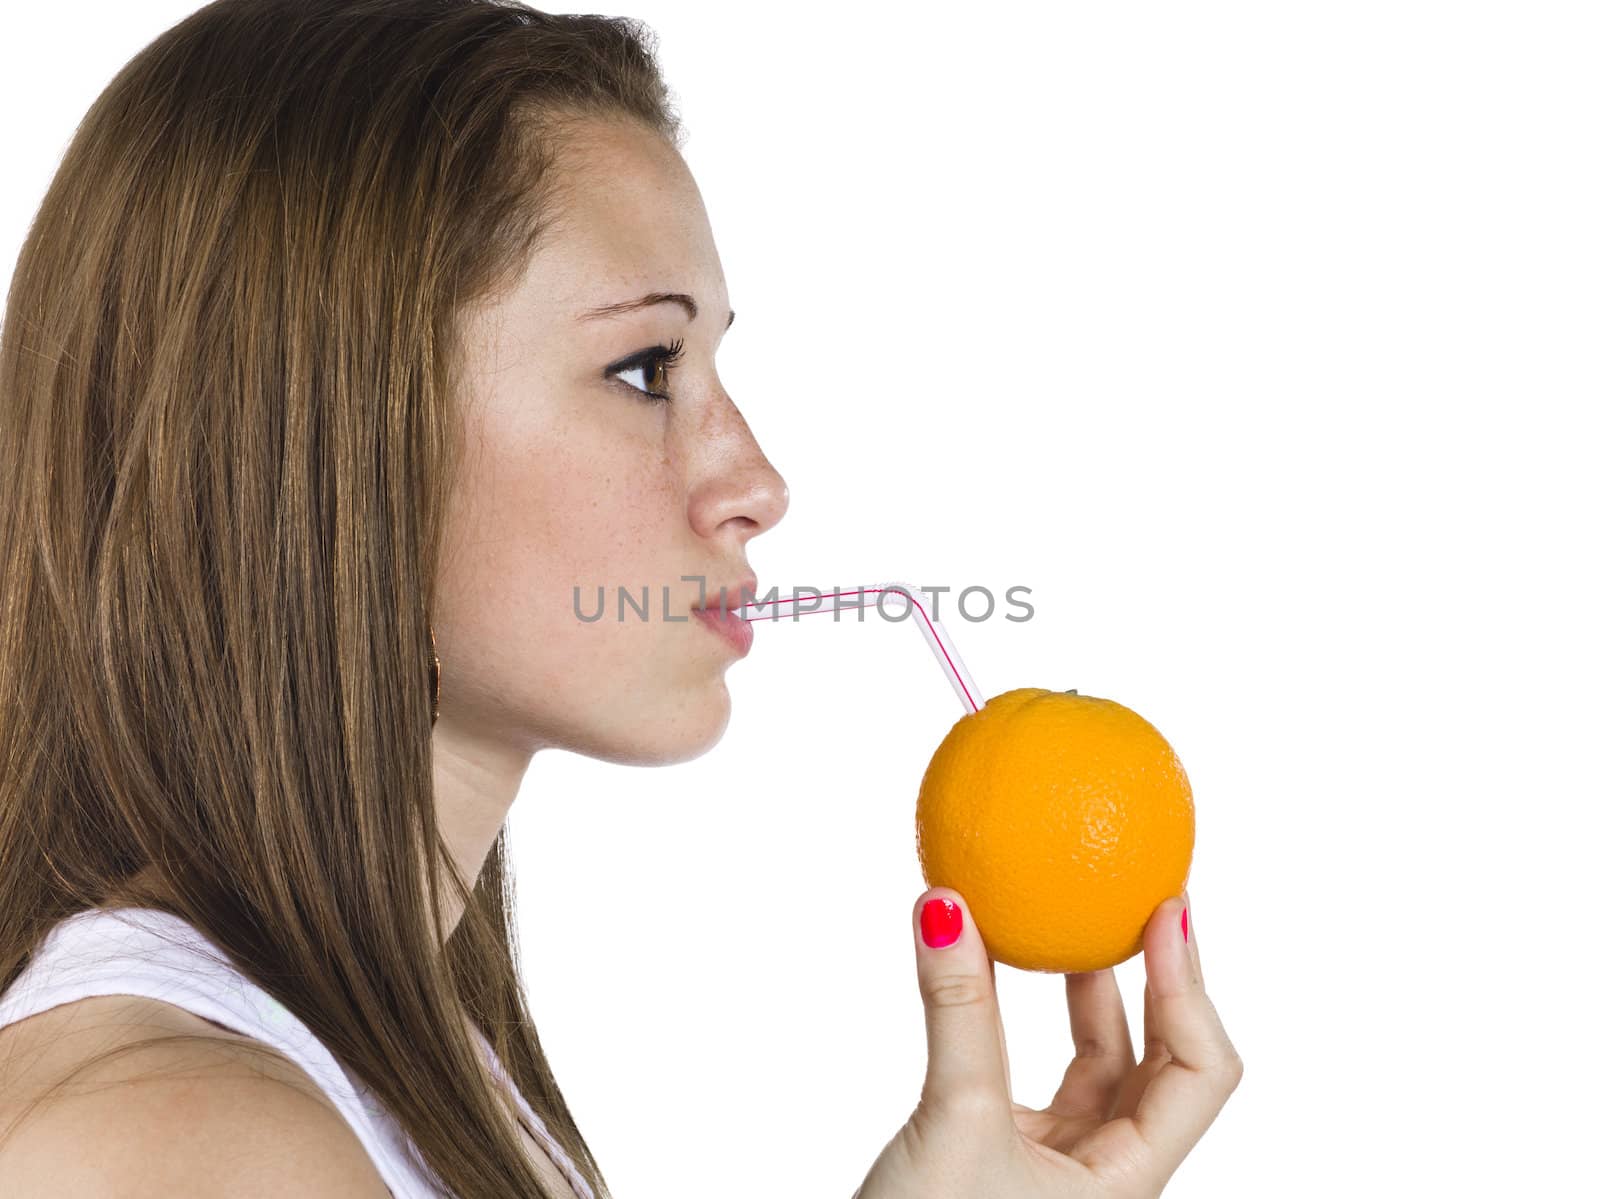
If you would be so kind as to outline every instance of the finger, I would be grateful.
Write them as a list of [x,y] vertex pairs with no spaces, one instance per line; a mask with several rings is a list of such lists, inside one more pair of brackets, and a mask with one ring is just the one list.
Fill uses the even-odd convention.
[[995,987],[995,992],[997,999],[995,1011],[1005,1084],[1005,1092],[1008,1097],[1012,1095],[1006,1039],[1003,1024],[1003,1017],[998,1001],[998,992],[995,986],[994,960],[989,958],[989,971],[991,983],[991,987]]
[[1066,1118],[1089,1114],[1103,1120],[1109,1116],[1125,1079],[1135,1068],[1136,1064],[1126,1015],[1118,983],[1111,969],[1065,974],[1070,1024],[1075,1054],[1048,1109]]
[[1185,907],[1184,915],[1180,919],[1180,929],[1186,936],[1186,941],[1194,970],[1203,989],[1205,985],[1204,976],[1194,924],[1194,913],[1188,891],[1186,888],[1181,897]]
[[1136,1110],[1150,1079],[1170,1058],[1157,1030],[1150,987],[1147,981],[1143,989],[1143,1053],[1138,1065],[1124,1077],[1111,1111],[1111,1118],[1131,1117]]
[[1129,1122],[1105,1125],[1103,1130],[1111,1139],[1130,1128],[1137,1137],[1152,1183],[1167,1180],[1212,1122],[1243,1076],[1241,1061],[1201,983],[1193,937],[1183,935],[1187,903],[1181,895],[1164,901],[1152,916],[1144,935],[1144,954],[1147,977],[1147,1044],[1160,1053],[1150,1054],[1140,1069],[1151,1068]]
[[960,894],[951,888],[935,887],[920,895],[914,909],[914,931],[919,987],[924,1002],[928,1045],[928,1069],[921,1103],[932,1112],[958,1113],[964,1122],[986,1112],[1010,1128],[1010,1094],[991,962],[969,909]]
[[[1161,1035],[1152,997],[1147,968],[1147,980],[1143,989],[1143,1051],[1139,1065],[1125,1080],[1112,1110],[1113,1118],[1130,1117],[1137,1111],[1148,1083],[1171,1058]],[[1193,945],[1193,931],[1188,920],[1188,890],[1182,893],[1184,910],[1179,917],[1179,930]],[[1198,970],[1198,960],[1191,949],[1191,957]]]

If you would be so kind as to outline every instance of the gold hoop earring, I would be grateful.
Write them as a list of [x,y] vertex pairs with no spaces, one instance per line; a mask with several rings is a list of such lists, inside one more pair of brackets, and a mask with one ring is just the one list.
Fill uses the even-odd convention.
[[441,685],[441,668],[436,649],[436,644],[432,627],[430,622],[428,626],[430,638],[430,651],[432,658],[431,672],[432,692],[432,723],[436,725],[439,713],[439,705]]

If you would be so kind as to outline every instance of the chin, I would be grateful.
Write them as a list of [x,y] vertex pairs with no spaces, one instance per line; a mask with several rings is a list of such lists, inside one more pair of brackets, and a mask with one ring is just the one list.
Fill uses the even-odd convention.
[[652,717],[639,717],[631,727],[608,730],[586,746],[569,746],[573,751],[602,760],[624,765],[661,766],[690,761],[705,754],[721,740],[731,717],[731,702],[725,686],[718,686],[715,695],[692,705],[684,703],[682,695],[669,698],[661,711]]

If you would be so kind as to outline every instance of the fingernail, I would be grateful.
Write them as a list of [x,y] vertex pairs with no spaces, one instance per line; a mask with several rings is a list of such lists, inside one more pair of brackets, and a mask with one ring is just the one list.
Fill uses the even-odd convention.
[[1188,920],[1188,909],[1185,907],[1182,914],[1181,921],[1182,932],[1186,945],[1189,939],[1188,934],[1189,921]]
[[925,903],[920,913],[920,931],[924,943],[931,948],[940,948],[954,943],[960,937],[963,921],[961,907],[952,900],[940,897],[932,899]]

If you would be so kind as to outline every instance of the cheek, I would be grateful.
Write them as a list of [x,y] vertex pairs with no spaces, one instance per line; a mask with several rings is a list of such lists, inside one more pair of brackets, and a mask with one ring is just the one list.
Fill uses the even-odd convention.
[[511,567],[544,594],[557,594],[570,611],[573,586],[591,594],[599,587],[658,585],[657,572],[670,566],[673,549],[682,544],[686,513],[679,489],[658,446],[613,432],[605,436],[567,437],[504,466],[499,473],[503,481],[500,519],[504,527],[518,529],[518,562]]
[[[571,422],[548,432],[506,429],[486,436],[477,460],[462,476],[463,499],[452,522],[447,584],[452,606],[451,626],[462,634],[458,660],[497,701],[523,708],[539,703],[535,691],[560,700],[566,712],[590,702],[645,701],[652,677],[669,683],[672,648],[687,626],[660,621],[661,586],[673,583],[672,612],[681,616],[696,592],[677,578],[699,564],[685,564],[679,551],[688,539],[686,501],[654,424],[635,431],[624,419],[602,427]],[[652,608],[646,621],[630,609],[625,620],[617,620],[617,588],[623,585],[636,597],[647,587]],[[592,616],[603,590],[606,610],[600,620],[580,621],[574,609],[574,588],[584,614]]]

